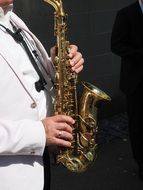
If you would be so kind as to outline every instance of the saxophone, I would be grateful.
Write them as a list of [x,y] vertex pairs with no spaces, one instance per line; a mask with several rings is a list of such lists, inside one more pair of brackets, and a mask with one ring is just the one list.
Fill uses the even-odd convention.
[[68,54],[70,47],[69,41],[67,39],[67,26],[66,22],[67,14],[65,14],[61,0],[43,0],[53,6],[55,10],[54,19],[54,32],[56,37],[57,55],[55,58],[55,89],[56,91],[54,107],[55,114],[65,114],[72,117],[75,121],[75,125],[72,125],[73,133],[73,139],[71,143],[71,148],[61,149],[59,153],[56,158],[57,163],[61,163],[63,165],[68,169],[73,172],[81,172],[86,171],[89,165],[95,160],[96,156],[96,151],[97,145],[96,141],[97,125],[97,102],[100,100],[110,100],[110,97],[105,93],[96,87],[91,84],[87,82],[82,82],[83,87],[83,91],[82,96],[80,101],[80,105],[78,104],[77,95],[77,82],[78,82],[76,73],[71,71],[71,69],[69,61]]

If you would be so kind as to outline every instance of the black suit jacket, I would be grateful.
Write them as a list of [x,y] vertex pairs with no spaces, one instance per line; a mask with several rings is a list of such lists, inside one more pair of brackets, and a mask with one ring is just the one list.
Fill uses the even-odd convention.
[[115,23],[114,22],[111,38],[111,51],[121,57],[121,62],[120,83],[120,89],[127,95],[129,95],[133,93],[140,86],[143,81],[143,14],[139,5],[138,1],[129,6],[122,9],[118,11],[116,16]]

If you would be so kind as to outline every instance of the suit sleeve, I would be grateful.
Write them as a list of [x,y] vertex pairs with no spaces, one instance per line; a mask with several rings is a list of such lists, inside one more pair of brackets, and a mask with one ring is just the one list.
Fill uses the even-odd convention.
[[16,121],[2,120],[1,118],[0,123],[0,155],[43,155],[44,150],[45,146],[45,131],[42,122],[40,121],[24,120]]
[[111,38],[111,51],[117,55],[121,57],[134,57],[143,56],[143,48],[139,48],[139,49],[133,47],[131,40],[130,41],[131,24],[129,19],[125,12],[121,11],[118,11],[116,16],[112,31]]

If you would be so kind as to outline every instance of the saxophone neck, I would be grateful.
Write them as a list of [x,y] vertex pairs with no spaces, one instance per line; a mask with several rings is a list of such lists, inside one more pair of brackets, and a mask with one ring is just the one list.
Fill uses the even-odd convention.
[[43,0],[47,3],[48,3],[53,6],[54,10],[55,8],[56,15],[61,16],[65,16],[64,9],[63,8],[63,4],[61,0]]

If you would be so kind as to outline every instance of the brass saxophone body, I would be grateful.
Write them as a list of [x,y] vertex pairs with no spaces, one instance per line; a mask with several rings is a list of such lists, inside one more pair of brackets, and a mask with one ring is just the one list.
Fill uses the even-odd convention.
[[57,157],[57,162],[62,164],[71,171],[76,172],[82,172],[86,170],[91,163],[92,163],[96,156],[96,149],[97,145],[96,141],[97,125],[97,102],[100,100],[110,100],[110,97],[102,91],[96,87],[89,83],[85,82],[82,83],[84,88],[80,102],[80,106],[77,97],[77,74],[71,71],[68,55],[69,49],[70,48],[69,43],[66,38],[67,38],[67,26],[66,21],[67,15],[65,14],[61,0],[43,0],[53,6],[55,10],[55,21],[54,30],[56,38],[57,44],[56,43],[57,49],[57,55],[55,59],[55,80],[56,78],[55,87],[56,91],[54,109],[56,114],[65,114],[75,119],[75,123],[72,127],[73,131],[73,135],[72,146],[70,149],[61,149]]

